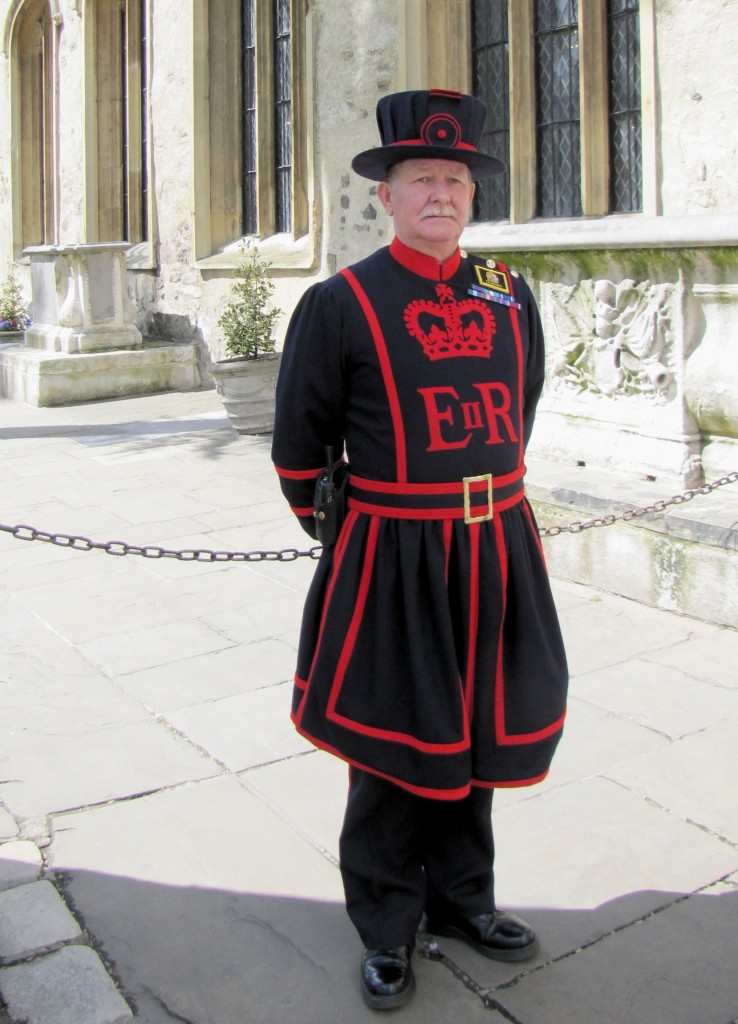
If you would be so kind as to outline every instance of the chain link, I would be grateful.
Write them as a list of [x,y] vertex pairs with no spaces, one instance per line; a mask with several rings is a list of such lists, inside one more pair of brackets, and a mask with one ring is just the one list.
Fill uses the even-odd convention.
[[664,512],[670,506],[682,504],[691,500],[700,495],[706,495],[718,488],[738,481],[738,472],[734,471],[714,481],[686,491],[666,499],[658,500],[651,504],[634,509],[630,509],[618,514],[609,514],[585,520],[579,520],[564,526],[552,526],[543,528],[538,531],[542,537],[553,537],[565,533],[579,533],[591,528],[608,526],[620,521],[627,522],[651,514]]
[[97,542],[85,537],[60,533],[49,533],[27,525],[9,526],[0,523],[0,531],[8,533],[20,540],[46,542],[54,545],[82,551],[99,550],[113,556],[135,555],[153,559],[168,558],[184,561],[213,562],[254,562],[269,561],[290,562],[302,557],[318,560],[323,550],[320,545],[304,550],[289,548],[276,551],[214,551],[206,549],[192,549],[174,550],[152,545],[139,546],[120,541]]
[[[120,541],[97,542],[83,536],[46,532],[28,525],[10,526],[0,523],[0,532],[8,533],[17,539],[27,541],[39,541],[79,551],[99,550],[116,557],[131,555],[154,559],[167,558],[183,561],[214,562],[245,562],[252,563],[266,561],[291,562],[303,557],[318,560],[323,550],[322,546],[314,546],[307,550],[288,548],[274,551],[258,550],[248,552],[201,549],[174,550],[152,545],[135,545]],[[685,503],[700,495],[706,495],[718,488],[738,481],[738,472],[732,472],[722,478],[643,507],[574,522],[564,526],[552,526],[539,529],[541,537],[553,537],[565,533],[579,533],[591,528],[608,526],[620,521],[627,522],[650,514],[663,512],[670,506]]]

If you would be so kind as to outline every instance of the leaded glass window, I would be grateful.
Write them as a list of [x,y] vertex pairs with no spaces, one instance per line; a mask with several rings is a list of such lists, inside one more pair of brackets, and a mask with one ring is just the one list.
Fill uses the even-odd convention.
[[642,209],[641,77],[640,68],[639,0],[608,0],[609,98],[610,194],[610,212],[634,212]]
[[274,88],[275,118],[275,172],[276,230],[282,232],[290,231],[292,226],[292,82],[290,0],[275,0],[274,15],[275,26],[274,39]]
[[537,214],[543,217],[581,216],[581,148],[580,133],[578,7],[576,0],[536,0],[535,9],[536,125],[537,169]]
[[241,174],[242,188],[242,224],[241,229],[243,234],[256,234],[258,229],[257,180],[257,126],[256,103],[256,37],[254,0],[242,0],[241,15],[241,120],[242,170]]
[[122,238],[131,242],[139,242],[148,240],[148,132],[147,31],[146,0],[129,0],[119,11],[119,35],[121,51],[120,69],[121,73],[120,92],[123,109],[121,121],[121,195]]
[[[472,0],[472,32],[473,44],[472,57],[473,91],[486,105],[488,110],[485,128],[479,147],[483,152],[502,158],[509,166],[510,138],[508,0]],[[510,216],[510,195],[509,174],[503,174],[477,184],[474,217],[478,220],[499,220]]]

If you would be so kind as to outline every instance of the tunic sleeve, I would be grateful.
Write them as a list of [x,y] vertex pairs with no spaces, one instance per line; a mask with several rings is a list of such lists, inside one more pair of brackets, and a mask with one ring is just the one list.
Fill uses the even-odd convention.
[[343,324],[340,306],[329,281],[314,286],[305,293],[294,311],[286,336],[277,387],[275,423],[272,448],[272,456],[283,493],[304,529],[314,538],[313,498],[316,481],[325,463],[325,447],[332,447],[334,460],[339,460],[344,454],[344,410],[345,406]]
[[516,291],[520,298],[521,310],[524,314],[524,322],[527,326],[528,343],[523,394],[524,402],[523,414],[524,430],[524,446],[527,447],[533,429],[536,409],[543,388],[545,375],[545,346],[540,314],[535,300],[527,283],[519,276]]

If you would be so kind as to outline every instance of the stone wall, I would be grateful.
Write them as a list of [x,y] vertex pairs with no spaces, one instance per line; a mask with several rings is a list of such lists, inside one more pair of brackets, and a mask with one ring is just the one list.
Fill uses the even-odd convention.
[[655,114],[658,128],[657,162],[659,207],[655,212],[671,216],[738,212],[738,137],[733,110],[737,80],[738,22],[734,0],[657,0],[655,13],[657,93]]
[[732,247],[633,249],[495,253],[529,277],[538,298],[547,342],[547,383],[531,448],[534,454],[655,479],[669,479],[691,486],[738,467],[738,331],[738,248]]
[[[642,11],[652,11],[654,42],[648,63],[652,80],[644,92],[646,216],[472,227],[463,240],[469,249],[504,259],[527,275],[540,301],[549,347],[549,376],[533,447],[543,456],[688,482],[735,466],[738,439],[736,247],[738,236],[738,134],[732,111],[737,86],[738,21],[733,0],[643,0]],[[445,5],[433,0],[309,0],[307,20],[306,88],[308,97],[310,232],[290,248],[283,240],[265,239],[261,247],[273,266],[276,305],[284,312],[277,330],[280,345],[291,310],[307,286],[368,254],[391,238],[391,227],[377,200],[375,185],[350,172],[352,155],[377,143],[375,103],[387,91],[433,84],[454,85],[452,59],[439,70],[443,83],[432,82],[440,25],[463,23],[464,0]],[[153,238],[128,252],[128,286],[142,334],[195,345],[201,372],[224,353],[217,321],[231,286],[234,253],[202,252],[197,232],[205,201],[199,185],[203,158],[196,111],[204,96],[196,1],[158,0],[150,5],[150,200],[153,206]],[[89,112],[84,83],[91,81],[91,42],[85,27],[85,5],[77,0],[53,0],[55,64],[59,74],[56,143],[57,243],[76,244],[94,240],[94,212],[89,207]],[[22,0],[0,0],[0,124],[11,124],[11,39]],[[14,235],[10,135],[0,134],[0,275],[7,261]]]

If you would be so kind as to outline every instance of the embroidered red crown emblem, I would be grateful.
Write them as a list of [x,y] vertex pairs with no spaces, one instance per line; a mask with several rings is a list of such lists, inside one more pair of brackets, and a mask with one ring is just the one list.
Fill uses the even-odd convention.
[[404,318],[408,332],[421,343],[425,353],[431,360],[464,356],[488,358],[492,351],[492,338],[496,331],[495,319],[487,304],[480,300],[472,298],[457,302],[454,298],[452,289],[448,285],[440,284],[435,287],[440,300],[437,304],[426,300],[416,300],[406,307]]

